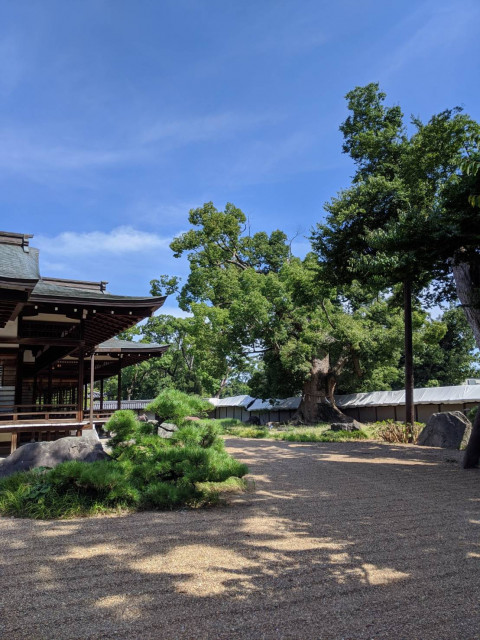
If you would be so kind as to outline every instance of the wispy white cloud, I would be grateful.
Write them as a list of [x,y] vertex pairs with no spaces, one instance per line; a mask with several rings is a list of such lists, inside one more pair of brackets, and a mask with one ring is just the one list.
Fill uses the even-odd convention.
[[274,173],[279,180],[283,175],[305,170],[305,155],[307,151],[315,142],[309,132],[303,131],[295,131],[278,141],[255,140],[244,148],[238,160],[226,169],[225,179],[232,183],[253,183],[261,181]]
[[386,75],[394,72],[406,65],[426,55],[430,57],[442,49],[449,51],[452,46],[461,47],[465,45],[468,33],[477,28],[480,21],[480,4],[475,0],[457,0],[449,3],[428,2],[421,5],[408,22],[422,25],[412,31],[410,36],[387,57]]
[[147,127],[140,135],[140,143],[146,144],[161,141],[165,141],[175,145],[183,145],[207,141],[212,142],[230,137],[242,132],[278,122],[281,118],[280,114],[268,113],[253,114],[230,111],[222,113],[213,114],[197,117],[188,117],[172,121],[160,120]]
[[36,236],[33,244],[48,256],[78,257],[79,256],[100,254],[120,255],[124,256],[135,253],[146,253],[153,250],[168,249],[171,238],[163,237],[153,233],[141,231],[129,226],[121,226],[109,231],[75,232],[69,231],[63,232],[54,237]]
[[87,168],[95,168],[135,160],[135,155],[131,149],[89,149],[74,145],[67,145],[59,143],[53,139],[47,140],[30,138],[26,133],[20,131],[14,132],[5,130],[0,132],[0,167],[7,170],[29,173],[40,171],[79,170]]

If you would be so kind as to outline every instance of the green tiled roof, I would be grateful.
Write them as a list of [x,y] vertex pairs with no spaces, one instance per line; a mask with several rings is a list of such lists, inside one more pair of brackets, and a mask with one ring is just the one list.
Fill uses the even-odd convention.
[[1,244],[0,246],[0,279],[4,280],[21,281],[30,281],[32,284],[40,279],[38,255],[38,249],[28,247],[26,251],[22,246],[11,244]]
[[32,293],[32,300],[39,299],[43,297],[48,298],[64,298],[88,300],[97,300],[105,302],[119,302],[124,301],[128,304],[130,302],[142,303],[140,302],[150,303],[152,306],[164,299],[162,298],[156,298],[149,296],[143,297],[123,296],[111,294],[107,292],[97,291],[87,288],[72,287],[54,284],[39,279]]
[[123,340],[113,338],[99,344],[96,349],[105,351],[109,349],[115,350],[146,351],[151,351],[159,349],[165,349],[169,345],[161,345],[157,343],[146,343]]

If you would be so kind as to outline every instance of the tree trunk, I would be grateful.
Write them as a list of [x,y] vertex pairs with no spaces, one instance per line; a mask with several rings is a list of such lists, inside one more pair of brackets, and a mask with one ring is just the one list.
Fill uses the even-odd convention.
[[460,263],[458,264],[452,264],[452,270],[456,286],[457,294],[468,322],[473,332],[477,346],[480,350],[480,267],[467,263]]
[[470,438],[465,451],[463,462],[464,469],[476,467],[480,461],[480,407],[478,407],[475,419],[473,424],[472,431]]
[[216,398],[220,398],[223,390],[225,387],[228,381],[228,374],[230,370],[231,369],[228,369],[225,375],[220,382],[219,388],[214,397]]
[[[335,377],[330,370],[330,360],[328,354],[322,358],[314,358],[311,363],[310,376],[304,385],[301,402],[295,417],[304,423],[309,424],[315,424],[321,422],[351,422],[352,420],[343,414],[336,406],[333,395],[336,384]],[[329,399],[331,404],[327,403],[327,398]]]
[[413,442],[414,436],[414,382],[413,359],[413,343],[412,320],[412,299],[411,282],[407,279],[404,283],[404,323],[405,345],[405,420],[408,430],[408,442]]
[[[452,270],[455,281],[457,294],[468,322],[474,334],[475,340],[478,348],[480,348],[480,268],[477,264],[463,263],[456,264],[452,263]],[[465,451],[463,465],[464,468],[472,468],[478,465],[480,458],[480,408],[479,406],[474,422],[471,435]]]

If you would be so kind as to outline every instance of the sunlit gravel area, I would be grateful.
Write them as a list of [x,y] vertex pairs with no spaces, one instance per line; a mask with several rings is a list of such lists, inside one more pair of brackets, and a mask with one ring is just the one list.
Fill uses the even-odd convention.
[[230,452],[249,465],[257,490],[232,499],[228,505],[205,510],[148,513],[50,522],[0,518],[0,638],[7,640],[192,639],[305,639],[480,640],[480,470],[461,470],[459,453],[437,449],[363,442],[328,444],[305,444],[229,438],[227,442]]

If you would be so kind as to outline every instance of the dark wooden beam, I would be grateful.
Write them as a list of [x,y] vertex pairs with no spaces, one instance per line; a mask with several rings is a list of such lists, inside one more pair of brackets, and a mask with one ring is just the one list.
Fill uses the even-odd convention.
[[47,346],[65,346],[74,347],[81,346],[85,343],[83,340],[57,337],[53,338],[45,337],[8,337],[0,337],[0,342],[3,344],[13,344]]
[[84,371],[84,351],[82,346],[80,349],[80,357],[78,361],[78,368],[77,391],[77,419],[80,420],[83,418],[83,393]]
[[14,404],[22,404],[22,397],[23,375],[23,366],[24,352],[22,348],[20,348],[17,355],[16,369],[15,388],[15,393]]
[[[38,373],[49,366],[59,360],[64,358],[71,353],[73,349],[71,346],[65,347],[55,346],[51,346],[43,353],[37,358],[34,369],[34,374]],[[81,346],[80,349],[84,349]]]
[[120,368],[118,372],[117,383],[117,410],[121,410],[121,398],[122,392],[121,394],[122,373]]
[[26,302],[29,296],[29,292],[22,290],[6,288],[1,287],[0,290],[0,300],[3,300],[15,302]]

